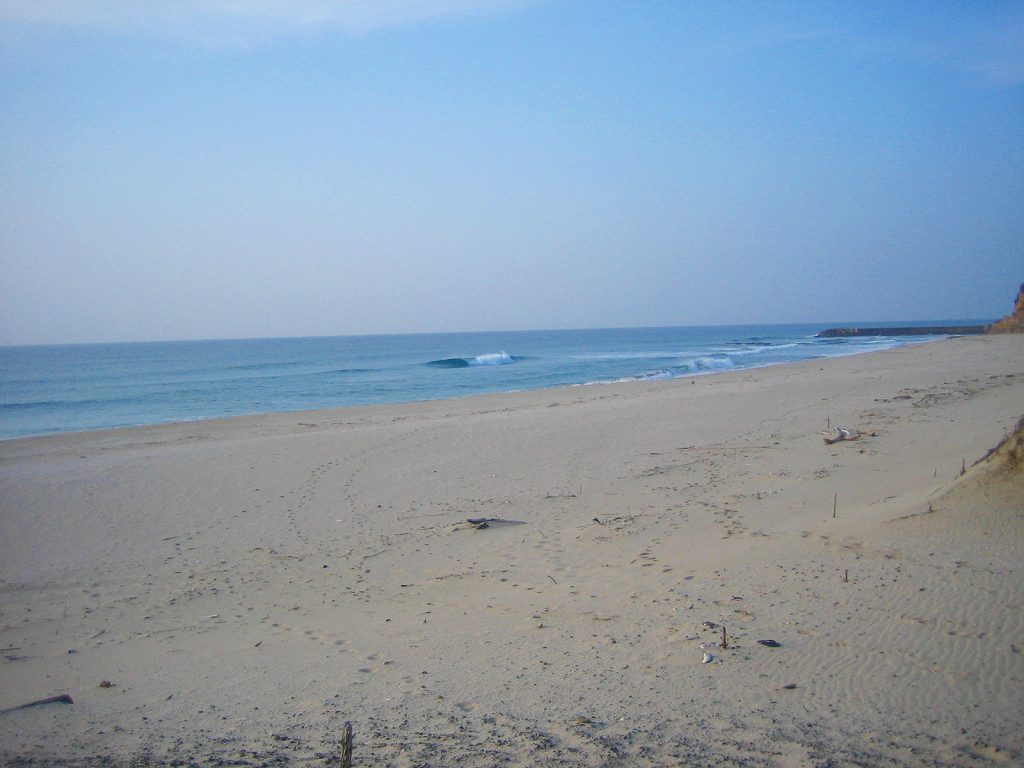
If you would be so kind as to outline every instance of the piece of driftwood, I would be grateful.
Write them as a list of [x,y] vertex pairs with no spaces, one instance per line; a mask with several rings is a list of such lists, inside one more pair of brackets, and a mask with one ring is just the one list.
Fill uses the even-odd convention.
[[470,524],[473,528],[479,530],[488,528],[492,525],[496,524],[503,525],[517,525],[524,524],[524,521],[512,520],[497,518],[490,518],[483,517],[479,518],[467,518],[466,522]]
[[0,710],[0,714],[4,714],[15,711],[53,703],[60,703],[73,704],[74,702],[71,696],[67,694],[62,695],[51,697],[30,702],[20,705]]
[[832,444],[843,441],[855,441],[867,436],[875,436],[875,432],[862,432],[858,430],[849,430],[836,426],[833,433],[822,433],[825,444]]
[[341,768],[351,768],[352,763],[353,741],[353,731],[351,721],[346,721],[344,729],[344,734],[341,753]]

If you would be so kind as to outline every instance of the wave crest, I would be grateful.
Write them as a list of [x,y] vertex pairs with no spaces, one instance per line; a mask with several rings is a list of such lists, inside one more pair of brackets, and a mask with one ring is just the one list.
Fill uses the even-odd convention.
[[447,358],[431,361],[427,365],[438,368],[461,368],[473,366],[484,366],[505,365],[513,363],[517,359],[502,350],[501,352],[485,354],[474,357],[468,358],[457,357],[453,358]]
[[476,357],[469,360],[469,365],[504,365],[514,363],[514,358],[504,351],[482,355]]

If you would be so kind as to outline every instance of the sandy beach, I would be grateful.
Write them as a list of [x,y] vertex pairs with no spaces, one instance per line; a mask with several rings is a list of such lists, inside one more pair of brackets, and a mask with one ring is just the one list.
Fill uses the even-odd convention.
[[[336,765],[345,722],[353,723],[356,766],[1020,765],[1024,753],[1024,470],[998,454],[982,461],[1024,414],[1024,336],[958,338],[863,355],[669,381],[566,388],[404,405],[284,414],[6,441],[0,453],[0,710],[67,693],[73,699],[0,713],[0,760],[9,765]],[[860,439],[826,444],[821,435],[837,426],[862,433]]]

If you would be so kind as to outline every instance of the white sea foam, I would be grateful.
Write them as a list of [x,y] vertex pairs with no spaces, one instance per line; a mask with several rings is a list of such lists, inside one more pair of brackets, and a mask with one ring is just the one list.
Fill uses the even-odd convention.
[[786,349],[794,348],[800,345],[792,341],[791,343],[785,343],[766,345],[730,350],[727,352],[731,355],[743,356],[768,353]]
[[[704,356],[688,358],[680,360],[674,365],[668,368],[652,370],[641,374],[616,379],[611,383],[622,383],[634,381],[646,381],[671,379],[729,370],[737,366],[728,356]],[[589,383],[603,383],[597,381]]]
[[480,355],[468,361],[470,365],[506,365],[514,362],[514,358],[504,351],[500,351],[502,352]]
[[727,357],[699,357],[685,363],[682,368],[690,368],[690,372],[715,371],[729,369],[735,367],[733,361]]

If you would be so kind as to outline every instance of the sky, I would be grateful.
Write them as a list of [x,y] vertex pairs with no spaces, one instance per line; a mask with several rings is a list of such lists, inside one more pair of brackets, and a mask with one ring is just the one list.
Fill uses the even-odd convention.
[[1024,2],[706,2],[625,0],[0,0],[0,344],[21,344],[609,327],[891,320],[992,319],[1008,313],[1024,274]]

